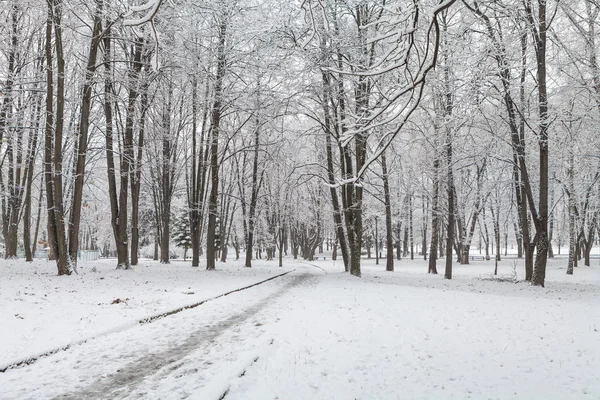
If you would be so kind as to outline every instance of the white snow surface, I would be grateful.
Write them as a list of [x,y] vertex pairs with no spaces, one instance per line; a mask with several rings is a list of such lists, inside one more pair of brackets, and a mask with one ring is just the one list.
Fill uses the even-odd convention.
[[[190,262],[175,261],[166,266],[145,259],[131,271],[115,270],[115,259],[81,263],[78,275],[58,278],[54,262],[0,261],[0,368],[70,344],[70,348],[38,359],[35,363],[0,372],[0,399],[365,399],[600,399],[600,267],[594,258],[592,267],[579,266],[573,276],[565,276],[566,259],[549,260],[546,288],[490,279],[494,261],[474,261],[469,265],[454,265],[454,280],[443,280],[443,259],[438,262],[439,275],[428,275],[425,260],[395,261],[396,272],[384,272],[384,261],[364,260],[362,279],[343,273],[343,264],[321,259],[310,263],[286,258],[282,269],[274,262],[255,260],[254,269],[243,268],[241,260],[218,264],[216,272],[192,267]],[[147,324],[138,324],[140,319],[203,301],[289,271],[293,272],[259,285],[215,299]],[[522,261],[508,259],[500,262],[499,276],[509,277],[514,262],[521,279]]]

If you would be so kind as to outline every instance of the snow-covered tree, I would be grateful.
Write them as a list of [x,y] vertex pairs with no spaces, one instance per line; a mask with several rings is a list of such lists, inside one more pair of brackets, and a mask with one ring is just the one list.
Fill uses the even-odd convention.
[[189,216],[187,212],[182,212],[177,215],[174,220],[171,234],[176,246],[184,249],[184,260],[187,260],[187,253],[188,249],[192,247],[192,242],[190,230]]

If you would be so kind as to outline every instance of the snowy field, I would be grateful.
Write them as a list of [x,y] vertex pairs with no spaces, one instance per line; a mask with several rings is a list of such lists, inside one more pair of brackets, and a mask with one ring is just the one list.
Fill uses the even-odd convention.
[[[443,280],[443,259],[437,264],[441,275],[428,275],[425,260],[396,260],[396,272],[388,273],[373,260],[364,260],[362,280],[341,272],[342,263],[320,260],[310,263],[285,259],[283,268],[276,268],[276,262],[256,261],[254,269],[241,268],[242,262],[230,261],[211,273],[181,260],[165,266],[145,259],[132,271],[115,271],[113,259],[84,263],[75,277],[57,277],[54,263],[39,261],[33,264],[15,261],[0,261],[0,369],[71,344],[70,348],[0,374],[0,399],[122,399],[488,399],[600,399],[600,259],[595,258],[591,267],[579,266],[573,276],[565,276],[566,259],[550,260],[546,288],[491,280],[493,261],[475,261],[465,266],[455,264],[453,281]],[[211,299],[196,307],[142,325],[140,320]],[[510,277],[515,259],[500,262],[499,276]],[[291,273],[225,296],[219,295],[287,273]],[[520,279],[524,268],[520,261],[515,268]]]

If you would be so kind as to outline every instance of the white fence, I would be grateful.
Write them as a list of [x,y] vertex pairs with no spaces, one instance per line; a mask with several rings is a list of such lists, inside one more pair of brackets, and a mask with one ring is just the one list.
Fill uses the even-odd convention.
[[78,252],[78,260],[83,261],[94,261],[99,259],[100,257],[100,251],[98,250],[81,250],[79,251]]
[[[100,250],[78,250],[78,261],[94,261],[100,258]],[[35,254],[35,258],[40,259],[49,259],[49,254],[48,250],[36,250]],[[24,258],[24,253],[19,252],[18,255],[19,258]]]

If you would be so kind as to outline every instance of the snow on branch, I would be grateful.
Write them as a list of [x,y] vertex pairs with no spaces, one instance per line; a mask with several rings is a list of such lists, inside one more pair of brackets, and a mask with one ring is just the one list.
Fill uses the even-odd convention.
[[[156,15],[160,7],[164,0],[150,0],[143,5],[139,6],[134,6],[130,7],[129,11],[125,14],[123,22],[123,26],[139,26],[151,22]],[[146,12],[140,16],[134,18],[134,14],[135,15]]]
[[[156,30],[154,23],[154,18],[157,14],[164,0],[150,0],[146,3],[139,6],[131,6],[128,12],[124,15],[123,26],[132,27],[135,33],[135,27],[147,24],[150,24],[155,41],[155,50],[152,56],[151,62],[154,69],[159,70],[159,62],[158,58],[159,50],[159,42],[158,33]],[[138,15],[137,18],[133,16]]]
[[310,35],[301,46],[303,48],[305,47],[317,37],[320,41],[321,38],[320,31],[317,27],[317,18],[322,18],[322,24],[326,24],[328,20],[327,15],[326,8],[322,1],[323,0],[303,0],[301,4],[301,8],[304,13],[304,17],[308,22],[311,26]]
[[[456,0],[385,0],[372,3],[364,21],[357,16],[353,16],[358,25],[356,52],[321,65],[321,70],[340,78],[355,79],[368,87],[366,94],[370,100],[353,115],[349,114],[345,133],[338,138],[342,146],[348,146],[356,136],[366,137],[377,134],[377,143],[368,159],[355,176],[334,185],[358,184],[370,165],[378,159],[398,135],[417,108],[422,98],[427,76],[434,68],[437,62],[441,31],[438,20],[438,15],[448,9]],[[333,6],[326,6],[323,0],[303,0],[302,5],[309,27],[308,42],[318,38],[328,38],[333,42],[340,33],[334,28],[330,28],[327,14]],[[339,47],[331,51],[339,52]],[[338,13],[338,26],[341,18]],[[346,39],[344,46],[349,47]]]

